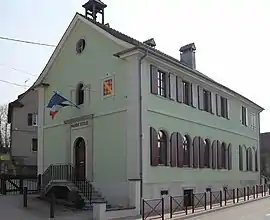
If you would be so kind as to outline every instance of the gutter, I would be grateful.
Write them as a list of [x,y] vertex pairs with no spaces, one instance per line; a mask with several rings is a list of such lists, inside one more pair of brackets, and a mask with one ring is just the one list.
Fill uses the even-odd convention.
[[140,140],[139,144],[140,156],[140,198],[142,198],[143,194],[143,158],[142,159],[143,154],[142,139],[143,139],[142,124],[142,61],[146,58],[148,54],[148,50],[145,50],[144,56],[140,57],[138,64],[139,84],[138,92],[139,104],[139,130]]

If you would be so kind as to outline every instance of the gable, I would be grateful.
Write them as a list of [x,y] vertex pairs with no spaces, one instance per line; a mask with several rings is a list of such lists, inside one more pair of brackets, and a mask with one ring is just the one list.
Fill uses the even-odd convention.
[[33,87],[36,87],[45,82],[44,81],[44,80],[48,74],[48,73],[56,59],[58,58],[63,48],[67,43],[67,41],[70,36],[72,32],[74,32],[80,23],[84,23],[86,26],[86,28],[91,28],[96,31],[107,37],[107,38],[123,47],[123,49],[127,49],[132,47],[132,44],[126,42],[110,34],[106,31],[97,25],[87,19],[81,15],[77,13],[76,13],[74,17],[65,32],[55,49],[45,67],[36,81],[33,85]]

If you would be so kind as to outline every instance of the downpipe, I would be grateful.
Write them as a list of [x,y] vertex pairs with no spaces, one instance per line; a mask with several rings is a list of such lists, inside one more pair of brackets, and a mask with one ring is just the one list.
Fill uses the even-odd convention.
[[143,156],[142,141],[143,136],[142,129],[142,61],[146,58],[148,54],[148,50],[147,49],[142,57],[141,56],[138,63],[139,79],[138,97],[139,99],[139,135],[140,140],[139,144],[140,156],[140,197],[142,200],[143,192],[143,164],[142,166],[143,161],[142,156]]

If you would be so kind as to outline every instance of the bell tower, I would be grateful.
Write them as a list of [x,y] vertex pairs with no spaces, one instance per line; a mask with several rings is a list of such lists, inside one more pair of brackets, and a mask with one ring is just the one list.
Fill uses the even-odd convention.
[[104,24],[104,9],[108,6],[105,4],[100,0],[90,0],[81,7],[84,7],[85,9],[85,14],[86,18],[88,18],[93,19],[93,20],[98,22],[97,19],[98,16],[96,15],[100,14],[101,16],[101,23]]

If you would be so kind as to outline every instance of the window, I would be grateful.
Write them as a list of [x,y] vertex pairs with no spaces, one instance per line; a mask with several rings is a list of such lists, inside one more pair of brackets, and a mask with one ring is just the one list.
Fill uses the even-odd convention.
[[242,112],[241,110],[242,114],[242,118],[241,116],[242,119],[241,122],[243,123],[241,124],[247,126],[247,109],[246,108],[242,106],[241,108]]
[[183,103],[187,105],[191,105],[190,106],[193,104],[192,101],[192,84],[186,81],[183,81]]
[[79,105],[83,104],[84,102],[84,86],[81,82],[77,87],[76,96],[76,104]]
[[166,97],[166,73],[159,70],[158,71],[158,95],[165,97]]
[[33,114],[32,113],[28,113],[28,126],[32,126],[32,120]]
[[158,143],[157,141],[158,147],[157,145],[158,149],[158,161],[159,165],[167,165],[167,139],[166,135],[164,131],[159,131],[158,134]]
[[254,130],[256,129],[256,114],[255,113],[251,113],[251,129]]
[[203,110],[208,112],[212,112],[212,101],[211,92],[204,89],[203,92]]
[[221,109],[221,116],[225,118],[228,118],[228,100],[226,98],[222,97],[220,97],[221,101],[220,99]]
[[28,126],[37,126],[38,125],[37,120],[37,114],[29,113],[28,114],[27,120],[28,122]]
[[32,150],[33,152],[37,152],[38,148],[38,139],[36,138],[32,138]]

